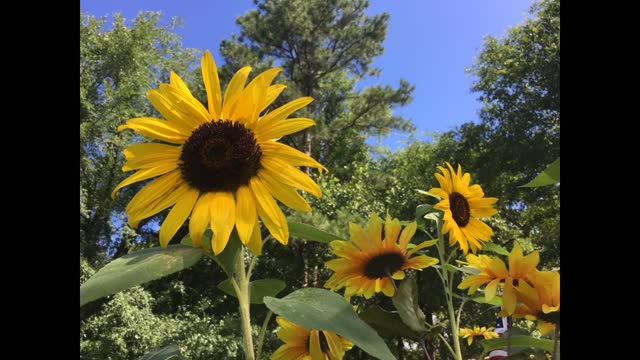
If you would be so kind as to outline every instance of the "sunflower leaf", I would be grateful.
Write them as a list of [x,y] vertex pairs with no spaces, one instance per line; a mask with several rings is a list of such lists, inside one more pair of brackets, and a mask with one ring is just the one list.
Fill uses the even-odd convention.
[[438,200],[439,202],[441,199],[441,197],[437,195],[430,193],[427,191],[422,190],[418,189],[415,189],[415,191],[421,194],[432,197]]
[[292,221],[288,221],[289,230],[290,236],[294,236],[308,240],[320,242],[325,243],[329,243],[334,240],[346,240],[338,236],[316,228],[310,225]]
[[483,242],[482,250],[484,251],[488,251],[496,253],[500,255],[503,255],[508,256],[509,252],[498,244],[491,242],[485,242],[484,244]]
[[556,183],[560,182],[560,158],[557,158],[554,162],[549,165],[535,178],[526,184],[519,186],[520,187],[538,187],[556,184]]
[[420,334],[428,332],[428,329],[425,325],[425,321],[426,317],[420,308],[417,297],[417,287],[415,277],[410,275],[402,281],[398,287],[396,294],[392,297],[392,301],[398,313],[404,324],[414,331]]
[[375,329],[380,336],[388,338],[394,338],[401,337],[416,340],[419,338],[419,334],[414,331],[405,324],[401,319],[398,312],[390,312],[383,309],[379,305],[374,305],[359,314],[360,318],[373,328]]
[[381,337],[366,323],[358,317],[350,303],[343,297],[331,291],[317,288],[304,288],[295,291],[280,299],[268,296],[264,297],[264,304],[275,313],[298,325],[308,329],[327,330],[335,333],[349,340],[369,354],[379,359],[390,360],[395,358]]
[[[231,234],[228,243],[222,252],[217,256],[213,255],[213,251],[211,247],[211,241],[213,234],[211,230],[207,229],[203,234],[201,242],[204,248],[199,250],[203,251],[217,263],[229,277],[233,276],[234,270],[235,260],[238,255],[242,245],[235,230]],[[189,233],[181,240],[181,244],[188,246],[193,246]]]
[[154,351],[149,352],[136,360],[186,360],[186,358],[181,354],[180,349],[177,345],[173,344],[159,349]]
[[[263,298],[266,296],[275,296],[287,286],[284,281],[277,279],[266,278],[268,279],[261,279],[249,282],[250,302],[252,304],[263,304]],[[237,297],[232,285],[230,279],[226,279],[217,285],[218,289],[231,296]]]
[[166,276],[194,265],[203,255],[202,250],[182,245],[169,245],[166,249],[156,247],[133,252],[111,261],[80,286],[80,306],[89,302],[150,281]]
[[[553,353],[554,341],[549,339],[541,339],[528,336],[511,335],[511,347],[529,347],[542,349]],[[478,358],[483,358],[485,354],[495,349],[506,348],[508,340],[507,338],[498,338],[500,339],[481,340],[480,343],[483,348],[483,354]],[[558,341],[558,347],[557,351],[560,352],[560,341]]]

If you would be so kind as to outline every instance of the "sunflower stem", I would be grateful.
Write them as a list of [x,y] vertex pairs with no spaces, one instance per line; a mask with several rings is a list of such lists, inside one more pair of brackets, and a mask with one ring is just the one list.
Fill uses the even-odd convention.
[[391,274],[388,268],[388,267],[385,266],[384,270],[387,276],[391,282],[392,285],[396,293],[398,290],[397,285],[395,283],[394,279],[393,279]]
[[243,347],[245,354],[245,359],[250,360],[254,360],[255,358],[250,320],[249,287],[249,283],[244,265],[244,247],[241,247],[239,253],[236,258],[235,270],[234,277],[231,281],[237,296],[239,303],[239,308],[243,337]]
[[557,348],[558,344],[559,332],[559,327],[560,326],[556,325],[555,332],[554,340],[554,344],[552,356],[552,360],[556,360]]
[[423,351],[426,360],[432,360],[425,343],[425,341],[423,337],[422,336],[419,340],[419,343]]
[[511,354],[511,340],[513,321],[512,323],[512,318],[510,315],[507,319],[508,328],[507,348],[507,356],[510,356]]
[[449,277],[448,271],[445,266],[451,258],[445,259],[445,255],[444,238],[442,232],[440,221],[437,221],[438,247],[437,245],[438,253],[440,258],[442,274],[441,278],[445,292],[449,318],[450,322],[455,352],[455,359],[462,360],[462,356],[459,338],[459,331],[453,303],[453,287],[452,289],[453,275]]
[[261,329],[259,334],[257,347],[257,351],[256,360],[260,360],[261,358],[262,349],[264,338],[268,324],[273,313],[271,310],[269,310],[264,321]]

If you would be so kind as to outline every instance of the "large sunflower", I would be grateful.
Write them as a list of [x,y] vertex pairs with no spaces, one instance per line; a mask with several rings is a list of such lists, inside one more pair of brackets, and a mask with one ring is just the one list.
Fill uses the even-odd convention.
[[473,342],[473,338],[477,336],[478,337],[483,337],[484,339],[488,339],[499,338],[499,334],[495,333],[493,327],[487,327],[489,328],[483,327],[475,326],[472,328],[461,328],[459,332],[459,336],[463,338],[467,338],[468,345],[470,346]]
[[457,241],[466,256],[469,246],[473,253],[482,248],[481,241],[489,241],[494,232],[491,228],[477,218],[492,216],[498,212],[491,206],[497,202],[498,198],[484,198],[484,193],[480,185],[476,184],[470,186],[471,177],[469,173],[463,173],[460,164],[456,173],[451,165],[447,162],[448,169],[438,166],[442,174],[434,174],[440,185],[440,188],[431,188],[429,192],[443,199],[433,207],[444,212],[444,223],[442,229],[443,234],[449,233],[449,244],[454,245]]
[[486,300],[490,301],[495,295],[498,285],[504,286],[502,297],[502,307],[507,316],[512,315],[516,307],[517,297],[515,290],[521,281],[523,282],[530,281],[536,270],[539,260],[539,252],[535,251],[524,257],[521,246],[516,243],[513,248],[508,257],[509,268],[508,269],[503,261],[497,257],[491,257],[484,255],[477,256],[472,254],[466,256],[466,262],[461,262],[472,268],[479,270],[478,274],[468,276],[458,285],[458,289],[468,289],[468,294],[473,294],[481,285],[488,284],[484,290]]
[[315,124],[313,120],[304,118],[286,119],[291,114],[314,100],[309,97],[299,98],[260,116],[284,89],[285,85],[270,85],[281,69],[270,69],[258,75],[245,87],[251,67],[244,67],[234,74],[222,96],[216,65],[210,53],[206,51],[202,58],[202,74],[207,94],[208,109],[194,97],[181,79],[174,72],[170,73],[170,83],[148,91],[147,98],[165,119],[147,117],[130,119],[117,130],[131,129],[156,142],[132,145],[123,152],[127,160],[122,171],[139,170],[115,187],[111,197],[122,187],[158,176],[135,195],[126,208],[129,224],[135,228],[144,219],[172,206],[159,231],[160,243],[164,248],[190,215],[189,232],[194,245],[202,246],[201,239],[209,223],[213,233],[210,245],[216,255],[223,251],[235,226],[240,240],[254,253],[260,254],[262,245],[258,222],[260,218],[276,240],[287,245],[289,235],[287,222],[274,197],[287,206],[298,211],[309,212],[311,208],[295,189],[302,189],[320,198],[321,192],[316,183],[296,166],[308,166],[327,171],[324,167],[306,154],[275,141],[281,137],[299,131]]
[[348,340],[332,332],[324,330],[310,330],[299,326],[291,322],[280,316],[276,316],[276,320],[280,326],[277,335],[285,344],[278,348],[271,356],[271,360],[342,360],[345,352],[352,348],[353,344]]
[[404,269],[411,269],[421,270],[434,264],[438,263],[438,259],[423,255],[410,258],[415,252],[433,243],[427,240],[407,251],[407,247],[417,228],[416,222],[409,223],[400,233],[401,227],[398,219],[391,219],[388,214],[384,225],[385,237],[381,240],[382,220],[373,212],[366,231],[359,226],[349,222],[350,241],[335,240],[330,243],[331,251],[340,258],[326,262],[326,266],[335,272],[323,286],[334,291],[345,288],[345,297],[349,298],[354,295],[364,295],[368,300],[374,293],[381,292],[388,296],[393,296],[395,292],[394,285],[390,276],[394,279],[400,280],[404,278]]

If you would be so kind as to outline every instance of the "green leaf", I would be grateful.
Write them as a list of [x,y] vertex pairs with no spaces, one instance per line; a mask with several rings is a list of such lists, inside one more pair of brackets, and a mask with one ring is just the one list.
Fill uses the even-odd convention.
[[80,287],[80,306],[89,302],[115,293],[168,275],[192,266],[202,257],[203,253],[198,249],[181,245],[169,245],[167,249],[156,247],[133,252],[112,261],[97,272]]
[[551,185],[555,184],[560,182],[560,158],[558,158],[544,170],[535,178],[527,184],[518,187],[537,187]]
[[482,251],[486,251],[493,252],[498,254],[507,256],[509,255],[509,251],[508,251],[499,245],[496,244],[492,242],[484,242],[482,247]]
[[283,298],[279,299],[272,297],[264,297],[264,304],[275,313],[307,329],[328,330],[346,338],[369,354],[381,360],[395,359],[382,338],[373,329],[357,316],[349,302],[343,297],[331,291],[317,288],[304,288],[295,291]]
[[345,240],[338,236],[316,228],[310,225],[292,221],[288,221],[289,231],[290,235],[308,240],[320,242],[325,243],[329,243],[334,240]]
[[424,215],[433,212],[438,210],[433,209],[433,205],[427,204],[422,204],[417,206],[415,212],[417,222],[418,221],[424,218]]
[[500,307],[502,306],[502,300],[501,296],[497,295],[493,295],[495,296],[489,301],[486,300],[485,294],[481,293],[479,294],[475,294],[469,298],[472,301],[483,304],[488,304]]
[[417,297],[417,287],[415,277],[409,275],[401,282],[396,293],[392,298],[392,302],[397,310],[400,317],[407,326],[414,331],[421,334],[429,331],[425,325],[425,316],[421,309],[420,309]]
[[182,355],[178,346],[174,344],[163,347],[163,348],[153,351],[147,353],[138,359],[139,360],[186,360],[186,358]]
[[380,336],[388,338],[394,338],[399,337],[418,340],[419,334],[414,331],[405,324],[404,323],[397,312],[390,312],[383,309],[379,305],[374,305],[359,314],[360,318],[373,328]]
[[[541,339],[528,336],[516,335],[511,335],[511,347],[529,347],[542,349],[553,353],[554,341],[549,339]],[[479,341],[483,348],[483,355],[479,357],[482,358],[487,353],[493,350],[507,347],[508,338],[504,338],[484,340]],[[560,341],[558,341],[558,347],[557,351],[560,352]]]
[[[211,247],[212,231],[208,228],[204,233],[201,241],[204,247],[203,251],[217,263],[229,277],[233,276],[235,263],[235,260],[238,255],[242,245],[235,230],[231,233],[229,241],[223,251],[217,256],[214,255]],[[189,233],[181,240],[181,244],[188,246],[193,246]]]
[[[263,296],[275,296],[287,286],[284,281],[277,279],[268,279],[261,279],[249,282],[250,300],[250,304],[263,304]],[[230,279],[227,279],[217,285],[218,289],[231,296],[237,297],[232,285]]]

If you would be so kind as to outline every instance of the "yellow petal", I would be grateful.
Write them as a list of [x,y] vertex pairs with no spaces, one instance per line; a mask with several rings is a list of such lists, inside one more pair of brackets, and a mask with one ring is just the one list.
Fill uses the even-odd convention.
[[187,96],[193,98],[193,96],[190,91],[186,85],[182,80],[175,72],[171,71],[170,74],[170,85],[182,92]]
[[268,127],[262,127],[258,126],[254,132],[256,137],[259,141],[265,141],[273,139],[278,139],[284,136],[300,131],[316,124],[314,120],[306,118],[292,118],[288,119],[277,121]]
[[150,182],[135,194],[125,209],[125,213],[129,213],[138,211],[141,209],[146,208],[158,198],[164,196],[178,187],[183,182],[181,179],[180,170],[175,170]]
[[211,116],[205,107],[195,98],[186,96],[184,93],[169,85],[165,84],[161,84],[159,87],[160,92],[172,103],[175,108],[188,116],[192,130],[196,128],[202,124],[211,120]]
[[516,306],[516,297],[513,285],[513,282],[510,278],[505,280],[505,283],[503,293],[503,300],[502,309],[509,315],[513,314]]
[[263,167],[262,171],[277,181],[293,187],[307,192],[319,198],[321,197],[321,191],[319,187],[307,174],[279,159],[275,158],[270,158],[263,156],[261,163]]
[[121,182],[115,187],[111,194],[112,199],[115,199],[115,196],[118,190],[128,185],[144,180],[157,176],[165,174],[177,168],[178,167],[177,163],[162,163],[156,167],[140,170],[138,171]]
[[429,240],[427,241],[425,241],[417,245],[409,251],[407,252],[406,256],[409,257],[415,253],[416,252],[422,249],[433,245],[433,242]]
[[231,192],[215,192],[213,195],[210,211],[211,217],[211,228],[213,232],[212,248],[215,255],[220,254],[224,249],[229,241],[229,237],[235,225],[236,203]]
[[261,232],[257,217],[256,218],[255,223],[253,229],[249,242],[245,244],[250,251],[257,256],[262,255],[262,239]]
[[189,231],[192,243],[195,247],[202,247],[202,238],[207,226],[211,220],[210,209],[212,203],[213,193],[203,193],[200,197],[194,207],[189,224]]
[[264,158],[276,158],[289,164],[292,166],[305,166],[317,168],[321,171],[329,172],[326,168],[308,155],[287,145],[272,141],[267,141],[265,142],[260,142],[260,146],[263,152]]
[[236,226],[240,240],[245,245],[249,244],[254,231],[254,227],[257,222],[257,216],[256,205],[252,194],[250,190],[247,186],[241,186],[236,192]]
[[497,285],[499,284],[501,279],[494,279],[486,286],[485,291],[485,298],[487,301],[491,301],[494,297],[497,289]]
[[[236,72],[233,76],[226,88],[223,101],[222,112],[222,118],[228,118],[231,114],[231,110],[236,101],[239,99],[245,84],[250,71],[252,67],[246,66]],[[234,119],[229,118],[230,121]]]
[[399,238],[399,247],[404,251],[405,251],[409,242],[413,236],[414,236],[417,229],[417,224],[414,220],[414,222],[409,223],[402,231]]
[[183,224],[191,212],[192,209],[199,196],[199,190],[191,188],[187,191],[176,203],[167,216],[159,229],[159,240],[162,247],[166,248],[168,244],[177,231]]
[[189,134],[192,132],[193,128],[199,126],[197,121],[190,115],[183,112],[163,93],[156,89],[147,90],[147,97],[152,104],[170,125],[172,125],[179,129],[182,134]]
[[206,50],[201,59],[202,69],[202,75],[207,95],[208,107],[212,119],[217,120],[221,119],[222,107],[221,89],[220,88],[219,78],[216,65],[210,52]]
[[314,100],[310,97],[302,97],[297,99],[293,100],[270,112],[264,116],[254,125],[253,129],[267,128],[279,120],[286,119],[289,115],[298,110],[306,106]]
[[284,215],[269,192],[258,177],[254,177],[250,179],[249,186],[253,194],[256,201],[258,214],[259,216],[274,238],[284,245],[288,244],[289,234],[288,225]]
[[177,168],[179,158],[181,154],[181,147],[174,146],[156,143],[143,143],[130,146],[124,150],[124,154],[127,161],[122,168],[123,171],[127,171],[150,168],[156,167],[166,163],[175,163]]
[[125,129],[131,129],[146,137],[176,144],[183,144],[191,134],[186,132],[184,129],[180,128],[174,124],[154,118],[146,118],[136,118],[127,120],[126,124],[118,126],[117,131],[119,132]]
[[393,243],[395,244],[397,239],[400,232],[401,227],[400,223],[398,219],[391,219],[389,214],[387,214],[387,218],[384,225],[385,233],[385,241],[390,244]]
[[319,335],[318,330],[311,330],[310,332],[309,345],[309,352],[313,360],[325,360],[323,353],[320,346]]
[[356,246],[362,250],[366,250],[371,248],[372,246],[367,233],[358,225],[354,223],[349,222],[350,239]]
[[281,94],[284,89],[286,89],[286,85],[282,84],[276,84],[268,87],[265,97],[262,102],[260,107],[259,112],[261,112],[265,109]]
[[303,212],[309,212],[312,210],[309,204],[290,186],[279,182],[269,175],[269,173],[260,170],[258,174],[266,189],[277,199],[285,205],[292,209]]
[[238,120],[244,123],[251,123],[257,120],[258,116],[262,109],[261,107],[269,86],[273,80],[282,69],[277,68],[273,68],[265,71],[255,77],[243,90],[239,98],[230,110],[230,114],[231,118]]
[[322,332],[325,337],[329,350],[330,355],[334,359],[339,359],[343,356],[344,352],[342,348],[342,343],[339,337],[333,333],[329,331],[324,331]]
[[133,227],[137,227],[140,221],[157,213],[175,204],[189,189],[189,185],[181,181],[177,183],[178,187],[169,189],[166,193],[154,199],[153,201],[149,202],[143,207],[133,209],[128,212],[129,216],[128,222]]

